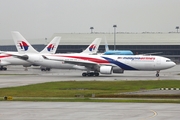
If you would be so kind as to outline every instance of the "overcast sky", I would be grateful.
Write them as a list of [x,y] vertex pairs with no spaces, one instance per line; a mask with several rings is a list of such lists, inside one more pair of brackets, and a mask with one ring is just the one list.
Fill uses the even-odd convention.
[[0,39],[12,39],[10,31],[19,31],[26,38],[50,38],[53,33],[90,33],[90,27],[94,27],[94,32],[113,32],[113,25],[116,24],[117,26],[117,32],[169,32],[176,31],[175,27],[180,25],[180,0],[0,0]]

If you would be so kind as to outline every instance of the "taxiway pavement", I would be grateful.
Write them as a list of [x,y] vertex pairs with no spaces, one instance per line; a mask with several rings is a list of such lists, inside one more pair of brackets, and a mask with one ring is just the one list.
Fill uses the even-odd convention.
[[33,120],[179,120],[180,116],[180,104],[163,104],[155,103],[105,103],[75,102],[10,102],[6,101],[8,102],[0,102],[0,119],[5,120],[26,120],[24,119]]
[[82,71],[76,70],[67,70],[57,69],[53,69],[50,71],[43,71],[43,73],[40,69],[36,68],[28,68],[28,70],[26,72],[22,66],[8,66],[8,70],[6,71],[0,71],[0,88],[7,87],[15,86],[19,86],[31,84],[41,83],[45,82],[58,81],[93,81],[91,80],[104,81],[123,80],[180,80],[180,70],[180,65],[178,65],[174,67],[169,69],[160,71],[160,77],[157,77],[155,76],[156,72],[154,71],[125,71],[124,74],[121,74],[101,75],[97,77],[81,77]]

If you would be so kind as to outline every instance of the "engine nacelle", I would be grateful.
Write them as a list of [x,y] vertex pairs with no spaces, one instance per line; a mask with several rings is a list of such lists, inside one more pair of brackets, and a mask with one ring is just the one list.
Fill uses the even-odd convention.
[[101,66],[100,69],[100,73],[103,74],[112,74],[112,68],[114,67],[110,66]]
[[23,67],[31,67],[31,64],[25,64],[27,65],[23,65]]
[[113,73],[124,73],[124,70],[118,67],[113,67]]

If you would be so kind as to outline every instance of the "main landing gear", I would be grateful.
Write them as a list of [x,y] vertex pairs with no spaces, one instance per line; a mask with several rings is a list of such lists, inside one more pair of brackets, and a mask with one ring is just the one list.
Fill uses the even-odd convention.
[[159,69],[156,73],[156,77],[159,77],[159,71],[160,73]]
[[41,71],[50,71],[52,69],[48,68],[41,68]]
[[7,67],[1,66],[0,69],[2,72],[3,70],[6,71],[7,69]]
[[99,76],[99,73],[97,72],[83,72],[82,75],[83,77],[88,76]]

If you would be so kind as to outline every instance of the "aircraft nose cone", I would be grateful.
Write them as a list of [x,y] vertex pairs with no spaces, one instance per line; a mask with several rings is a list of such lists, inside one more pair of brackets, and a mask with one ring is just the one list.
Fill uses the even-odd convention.
[[172,61],[169,65],[170,68],[176,66],[176,63]]
[[173,68],[176,64],[175,62],[172,62],[172,63]]

